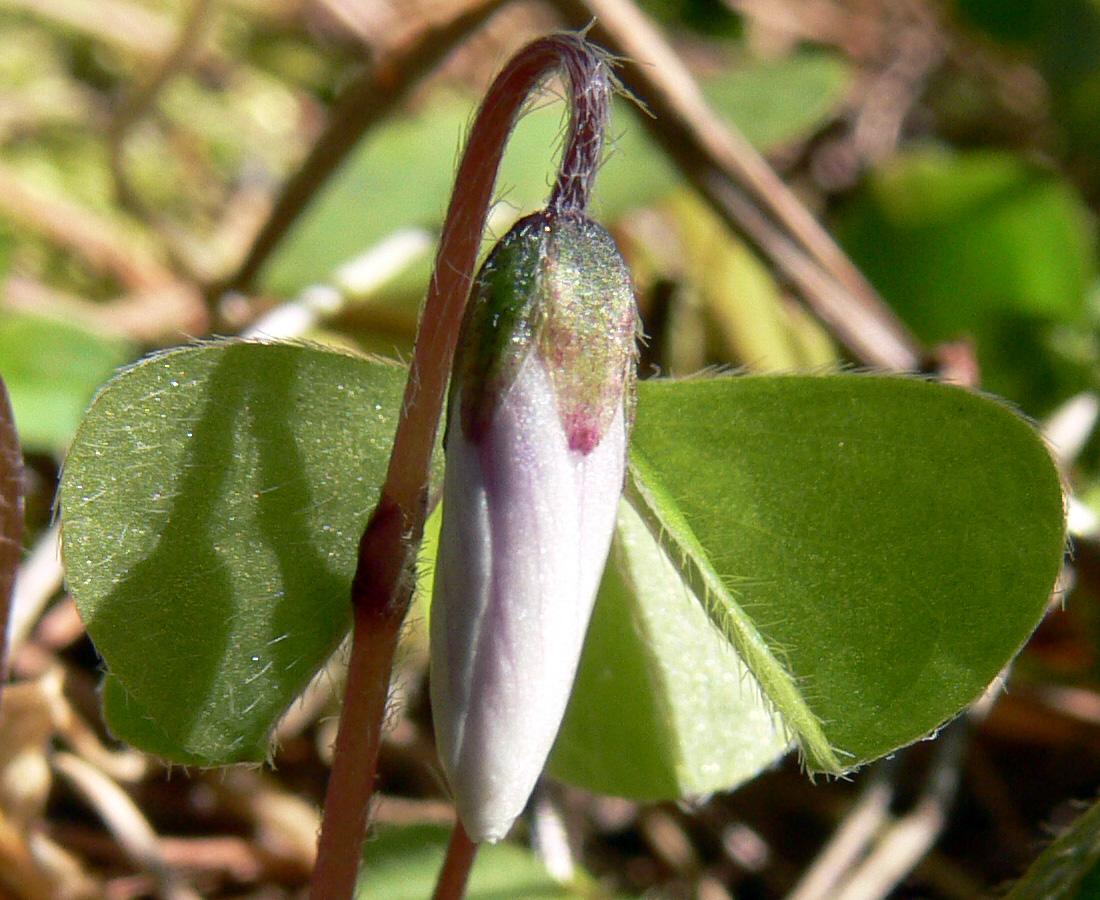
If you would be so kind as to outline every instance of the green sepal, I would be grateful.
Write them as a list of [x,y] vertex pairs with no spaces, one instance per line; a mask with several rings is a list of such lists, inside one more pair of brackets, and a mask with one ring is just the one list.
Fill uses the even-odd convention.
[[576,449],[592,449],[612,421],[625,393],[631,411],[637,316],[627,267],[607,230],[581,214],[546,211],[521,218],[491,251],[475,279],[459,339],[451,401],[461,392],[461,423],[467,437],[476,442],[480,439],[531,350],[537,348],[549,371],[557,396],[563,425]]

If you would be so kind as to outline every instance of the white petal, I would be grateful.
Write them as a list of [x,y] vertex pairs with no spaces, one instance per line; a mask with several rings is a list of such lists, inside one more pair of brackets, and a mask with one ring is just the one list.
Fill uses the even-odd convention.
[[[587,625],[610,544],[625,469],[626,433],[622,409],[599,445],[587,455],[569,450],[549,377],[539,355],[533,352],[524,362],[479,446],[464,438],[457,416],[452,416],[448,438],[443,517],[431,620],[433,713],[440,755],[464,826],[472,839],[497,841],[505,835],[528,800],[556,737],[574,680]],[[460,410],[459,396],[451,409]]]

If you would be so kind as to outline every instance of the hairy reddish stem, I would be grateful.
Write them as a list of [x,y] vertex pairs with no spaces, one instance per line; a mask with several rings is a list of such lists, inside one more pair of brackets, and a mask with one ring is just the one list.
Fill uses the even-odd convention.
[[[539,39],[520,51],[493,83],[477,115],[456,178],[425,303],[385,483],[378,504],[363,534],[352,592],[354,620],[350,668],[326,799],[317,861],[311,884],[312,900],[348,900],[353,893],[370,804],[394,652],[413,589],[415,554],[423,534],[432,453],[459,331],[504,146],[527,97],[549,73],[559,69],[566,75],[570,88],[571,122],[559,178],[550,201],[556,209],[583,210],[596,169],[608,104],[608,74],[602,57],[578,36],[560,35]],[[473,861],[474,846],[459,825],[451,845],[457,867],[466,853],[466,871]],[[445,897],[460,897],[466,874],[453,893]]]
[[353,895],[375,778],[391,670],[403,618],[395,615],[383,622],[357,608],[354,615],[352,647],[339,730],[334,750],[334,763],[326,791],[323,825],[311,885],[311,896],[315,899],[346,900]]

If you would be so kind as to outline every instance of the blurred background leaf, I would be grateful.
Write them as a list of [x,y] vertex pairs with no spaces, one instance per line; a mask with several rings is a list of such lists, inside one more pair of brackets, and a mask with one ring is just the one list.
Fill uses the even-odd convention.
[[990,151],[961,153],[944,150],[925,150],[896,155],[877,169],[837,217],[837,232],[851,256],[921,339],[932,344],[964,337],[974,340],[985,386],[1039,415],[1092,381],[1098,359],[1078,359],[1061,352],[1056,337],[1060,329],[1084,332],[1093,326],[1088,301],[1097,277],[1095,222],[1073,185],[1054,172],[1042,170],[1012,154]]
[[[356,888],[356,897],[367,900],[418,900],[431,895],[445,853],[450,829],[436,824],[382,828],[369,838],[363,853],[364,864]],[[553,878],[534,855],[511,844],[503,843],[484,847],[478,855],[471,873],[466,896],[471,900],[495,900],[502,897],[522,897],[531,900],[601,900],[607,896],[583,873],[574,873],[572,886]]]
[[[440,97],[414,116],[384,124],[369,136],[316,198],[267,267],[262,281],[269,290],[291,296],[309,284],[328,281],[334,270],[403,224],[439,229],[453,182],[454,162],[475,106],[468,97]],[[848,83],[847,69],[839,58],[825,53],[809,53],[713,77],[704,87],[707,97],[758,145],[770,148],[808,133],[825,121],[840,101]],[[628,210],[655,201],[669,192],[679,181],[669,163],[640,131],[635,116],[647,114],[623,99],[616,103],[612,129],[612,150],[601,169],[596,191],[595,212],[611,222]],[[555,168],[547,149],[559,147],[563,132],[561,103],[544,104],[522,118],[512,136],[497,184],[505,210],[496,227],[503,234],[511,218],[545,203]],[[428,275],[427,260],[404,283],[413,315]],[[409,172],[415,172],[416,190],[409,191]]]
[[4,373],[15,417],[24,446],[31,450],[63,453],[74,434],[94,393],[114,373],[115,369],[132,358],[135,351],[132,342],[100,336],[64,321],[21,313],[0,311],[0,372]]

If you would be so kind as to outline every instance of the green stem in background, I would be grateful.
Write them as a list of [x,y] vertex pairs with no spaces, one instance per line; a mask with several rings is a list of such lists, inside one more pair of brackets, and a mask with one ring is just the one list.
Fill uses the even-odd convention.
[[[518,53],[492,84],[477,115],[456,178],[421,321],[387,475],[378,504],[362,537],[352,592],[354,622],[349,674],[326,798],[318,856],[310,887],[313,900],[346,900],[353,895],[374,780],[393,656],[414,586],[414,563],[426,516],[431,460],[458,333],[506,141],[529,94],[551,73],[560,69],[568,82],[571,121],[559,178],[550,203],[560,210],[583,209],[598,160],[599,140],[607,114],[607,71],[603,56],[578,36],[558,35],[536,40]],[[454,854],[462,850],[463,831],[451,841]],[[473,864],[472,844],[464,868]]]

